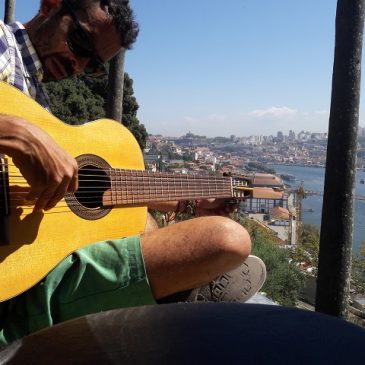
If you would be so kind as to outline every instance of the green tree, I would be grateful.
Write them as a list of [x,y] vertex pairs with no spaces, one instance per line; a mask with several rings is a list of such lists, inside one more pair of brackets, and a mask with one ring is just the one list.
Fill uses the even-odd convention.
[[[107,76],[100,78],[89,78],[84,75],[81,75],[57,82],[50,82],[46,84],[46,88],[49,95],[53,114],[63,121],[73,125],[82,124],[88,121],[104,118],[106,114],[107,86]],[[137,113],[139,106],[134,96],[133,81],[126,72],[125,74],[124,81],[123,108],[122,123],[130,130],[140,145],[141,149],[145,149],[146,141],[148,135],[144,125],[140,123],[137,117]]]
[[140,123],[137,117],[137,113],[139,106],[136,99],[134,95],[133,85],[133,81],[126,72],[124,78],[123,101],[123,108],[122,123],[130,130],[137,140],[141,148],[144,149],[146,145],[146,141],[148,134],[146,130],[144,125]]
[[246,218],[241,218],[240,222],[247,230],[251,237],[253,245],[253,254],[261,258],[265,263],[267,270],[267,278],[262,290],[267,293],[268,297],[282,305],[295,306],[298,300],[300,290],[304,287],[305,275],[298,269],[294,262],[291,261],[290,252],[288,249],[279,246],[277,237],[270,231],[260,226],[255,222]]
[[58,117],[61,120],[72,125],[78,125],[93,120],[101,118],[105,116],[104,105],[104,101],[102,97],[96,93],[93,93],[81,77],[72,77],[72,78],[60,81],[61,82],[50,82],[45,85],[50,98],[52,113]]
[[191,162],[195,160],[195,154],[192,152],[184,152],[183,155],[183,160],[185,161],[189,161]]
[[249,162],[247,165],[248,168],[251,169],[257,170],[265,173],[272,174],[276,174],[276,172],[274,169],[266,167],[264,164],[257,162]]
[[299,235],[299,241],[292,252],[292,259],[297,263],[305,267],[310,267],[314,268],[314,274],[316,274],[318,266],[318,261],[320,238],[320,233],[317,227],[313,225],[304,224],[301,228]]

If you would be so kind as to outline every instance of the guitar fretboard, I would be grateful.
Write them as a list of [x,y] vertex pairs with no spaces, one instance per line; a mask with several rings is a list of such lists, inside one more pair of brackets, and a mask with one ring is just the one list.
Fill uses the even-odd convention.
[[110,176],[111,185],[110,198],[110,205],[114,206],[121,205],[144,205],[150,202],[154,202],[178,200],[207,198],[227,198],[232,197],[232,189],[231,178],[227,177],[209,177],[192,175],[165,173],[152,173],[144,171],[119,169],[110,169]]

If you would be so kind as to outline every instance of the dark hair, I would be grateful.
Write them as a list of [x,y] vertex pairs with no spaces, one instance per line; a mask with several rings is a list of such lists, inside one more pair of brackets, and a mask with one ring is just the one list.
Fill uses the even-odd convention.
[[102,8],[105,8],[106,12],[111,16],[119,31],[121,36],[121,46],[126,49],[130,49],[135,41],[139,32],[139,28],[138,24],[135,20],[134,14],[129,4],[129,0],[71,0],[70,2],[76,8],[85,8],[92,5],[97,4]]

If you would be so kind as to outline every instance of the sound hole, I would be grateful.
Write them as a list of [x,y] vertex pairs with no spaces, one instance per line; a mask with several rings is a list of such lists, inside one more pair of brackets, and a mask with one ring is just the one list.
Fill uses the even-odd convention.
[[110,190],[110,180],[104,170],[92,165],[84,165],[86,166],[80,167],[78,176],[79,180],[79,187],[75,194],[77,201],[83,206],[87,208],[92,209],[99,208],[103,206],[103,195],[105,191]]

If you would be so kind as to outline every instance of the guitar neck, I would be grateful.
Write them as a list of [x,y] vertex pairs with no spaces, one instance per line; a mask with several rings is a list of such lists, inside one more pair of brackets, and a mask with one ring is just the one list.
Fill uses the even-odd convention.
[[152,202],[158,202],[180,200],[186,200],[216,198],[229,198],[233,196],[231,178],[227,177],[210,177],[180,174],[166,173],[153,173],[144,171],[134,170],[111,169],[110,174],[111,188],[104,200],[104,204],[113,206],[128,205],[146,205]]

